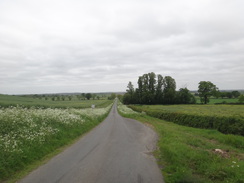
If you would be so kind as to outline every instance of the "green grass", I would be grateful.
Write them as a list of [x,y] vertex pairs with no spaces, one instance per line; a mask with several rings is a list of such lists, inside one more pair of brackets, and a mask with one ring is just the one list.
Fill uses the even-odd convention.
[[[244,183],[244,137],[233,135],[226,135],[214,130],[199,129],[190,127],[183,126],[148,116],[140,113],[136,114],[122,113],[123,116],[138,120],[152,127],[159,134],[158,148],[155,153],[156,158],[161,169],[166,183],[218,183],[222,182],[237,183]],[[214,149],[221,149],[224,153],[222,154],[215,152]]]
[[[6,96],[0,96],[0,101],[6,104],[5,108],[0,106],[0,182],[14,182],[22,176],[26,174],[34,168],[42,163],[46,158],[59,152],[59,149],[75,141],[74,140],[90,130],[100,123],[107,115],[113,101],[103,100],[91,101],[87,100],[83,101],[76,101],[69,105],[65,105],[67,101],[54,102],[56,101],[40,101],[44,103],[38,103],[39,100],[24,97]],[[91,109],[91,103],[100,106],[94,109]],[[7,107],[8,102],[17,106],[9,105],[12,107]],[[53,102],[52,108],[49,108],[51,102]],[[89,108],[82,109],[87,106]],[[78,104],[77,108],[74,107]]]
[[171,112],[189,114],[193,114],[207,116],[225,116],[227,117],[234,116],[242,118],[244,118],[244,105],[141,105],[139,106],[135,106],[143,110],[147,110],[160,111]]
[[[209,104],[224,103],[238,103],[238,98],[222,98],[224,99],[220,98],[216,99],[218,98],[210,98],[208,105]],[[198,97],[196,97],[197,101],[197,104],[201,104],[200,98]]]
[[136,111],[141,112],[146,112],[150,116],[158,118],[164,120],[170,121],[181,125],[194,127],[198,128],[215,129],[223,133],[228,134],[233,134],[240,135],[244,136],[244,105],[149,105],[130,105],[129,107]]
[[20,105],[26,107],[33,107],[54,108],[87,108],[91,107],[92,103],[96,105],[96,107],[100,107],[102,108],[107,106],[113,102],[112,100],[77,100],[79,99],[75,97],[70,101],[66,99],[65,101],[59,100],[61,101],[52,101],[50,96],[48,99],[49,100],[33,98],[25,96],[21,96],[1,95],[0,93],[0,107],[7,107]]

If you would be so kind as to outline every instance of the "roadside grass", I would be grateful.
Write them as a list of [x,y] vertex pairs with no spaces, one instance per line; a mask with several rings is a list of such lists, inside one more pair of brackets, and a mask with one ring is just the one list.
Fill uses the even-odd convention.
[[221,133],[216,130],[199,129],[190,127],[183,126],[148,116],[144,114],[127,111],[125,112],[121,111],[118,106],[119,111],[122,116],[135,119],[146,124],[150,124],[159,135],[158,148],[154,153],[161,169],[166,183],[218,183],[222,182],[235,183],[244,183],[244,137],[235,135],[226,135]]
[[0,107],[8,107],[21,105],[21,106],[29,108],[31,107],[54,108],[89,108],[93,104],[97,107],[103,108],[104,107],[105,107],[113,102],[112,100],[78,100],[78,98],[73,97],[73,99],[71,100],[66,100],[62,101],[62,100],[57,101],[53,101],[50,99],[48,100],[33,98],[25,96],[21,96],[1,95],[0,93]]
[[40,165],[41,162],[52,155],[55,155],[55,152],[59,152],[59,149],[70,143],[74,142],[74,140],[93,128],[105,119],[111,108],[111,104],[105,108],[87,109],[54,109],[48,108],[46,109],[33,107],[31,108],[16,107],[6,108],[0,108],[0,182],[12,182],[30,171],[34,167]]

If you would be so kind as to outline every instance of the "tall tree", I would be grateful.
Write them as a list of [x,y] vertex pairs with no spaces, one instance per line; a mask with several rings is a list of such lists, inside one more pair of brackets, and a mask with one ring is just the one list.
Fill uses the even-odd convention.
[[209,101],[209,97],[213,95],[218,89],[212,82],[208,81],[201,81],[200,83],[199,81],[198,92],[202,103],[207,104]]
[[131,81],[130,80],[127,86],[128,89],[126,90],[128,94],[133,95],[134,93],[134,87]]
[[174,79],[170,76],[165,76],[164,81],[164,88],[163,92],[164,98],[164,103],[169,104],[173,104],[175,102],[176,92],[176,83]]
[[155,103],[158,104],[163,103],[163,91],[164,79],[162,75],[158,74],[157,77],[156,93],[155,96]]
[[156,85],[155,87],[156,83],[156,76],[154,72],[150,72],[152,73],[148,73],[149,80],[148,83],[148,103],[151,104],[155,104],[155,91]]

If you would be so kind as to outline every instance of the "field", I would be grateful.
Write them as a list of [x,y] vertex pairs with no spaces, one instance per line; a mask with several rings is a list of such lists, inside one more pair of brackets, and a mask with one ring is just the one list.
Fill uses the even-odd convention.
[[98,107],[103,107],[112,102],[103,98],[102,98],[99,100],[80,100],[75,96],[72,97],[70,101],[66,96],[65,100],[52,100],[53,97],[47,97],[47,101],[45,98],[46,97],[38,98],[33,98],[29,96],[16,96],[4,95],[0,95],[0,107],[7,107],[20,105],[26,107],[31,107],[36,106],[34,107],[53,108],[86,108],[91,107],[92,104],[95,104],[97,108]]
[[[244,183],[244,137],[242,136],[222,134],[216,130],[202,129],[183,126],[146,115],[146,113],[136,112],[125,106],[120,104],[118,107],[120,113],[125,117],[133,118],[142,122],[154,129],[159,134],[158,148],[154,153],[164,176],[165,182],[170,183],[180,182],[185,183],[218,183],[222,182],[235,183]],[[158,109],[170,107],[168,110],[181,112],[181,107],[187,111],[197,112],[201,106],[196,106],[195,111],[192,106],[179,106],[155,106]],[[232,113],[230,112],[231,116],[237,112]],[[153,106],[143,106],[150,108]],[[213,108],[209,109],[212,113]],[[208,111],[206,107],[205,113]],[[224,114],[224,112],[218,115]]]
[[[214,104],[219,103],[217,104],[224,103],[228,103],[226,104],[231,103],[237,103],[238,102],[238,98],[217,98],[219,99],[210,97],[210,100],[208,104]],[[197,103],[198,104],[202,103],[201,102],[199,97],[196,97]]]
[[[62,101],[58,102],[52,101],[45,103],[41,103],[40,107],[38,102],[33,99],[29,99],[30,104],[27,105],[28,100],[24,100],[27,98],[8,96],[1,97],[9,99],[10,103],[15,104],[17,106],[4,107],[0,107],[0,182],[4,181],[10,178],[15,177],[19,174],[25,174],[31,166],[37,162],[44,159],[51,153],[55,152],[59,148],[71,142],[97,125],[106,117],[111,107],[112,101],[103,100],[99,101],[82,101],[71,103],[65,107],[66,101]],[[100,108],[91,109],[91,104],[97,104]],[[52,108],[47,107],[52,103]]]
[[201,128],[205,128],[216,129],[223,133],[229,134],[233,134],[244,135],[244,105],[149,105],[130,105],[129,107],[136,111],[140,112],[144,112],[153,117],[165,120],[174,122],[182,125]]
[[244,105],[149,105],[141,105],[139,106],[135,106],[137,107],[144,111],[148,110],[159,111],[171,112],[178,113],[193,114],[207,116],[227,116],[225,117],[236,116],[242,118],[244,118]]

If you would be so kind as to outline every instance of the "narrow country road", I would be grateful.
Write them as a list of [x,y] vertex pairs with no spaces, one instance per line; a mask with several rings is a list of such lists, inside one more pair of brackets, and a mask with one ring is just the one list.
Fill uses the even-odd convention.
[[49,162],[35,170],[19,182],[22,183],[162,183],[163,179],[160,171],[153,156],[150,153],[155,146],[157,137],[155,132],[141,123],[134,120],[124,118],[119,115],[117,111],[116,101],[108,117],[99,125],[73,145],[49,161]]

